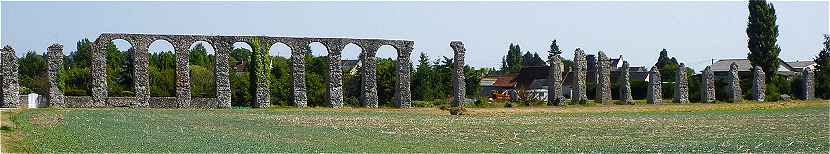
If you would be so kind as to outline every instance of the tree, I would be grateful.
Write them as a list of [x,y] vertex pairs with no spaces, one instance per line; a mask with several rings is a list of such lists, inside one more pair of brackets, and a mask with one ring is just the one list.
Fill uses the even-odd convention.
[[777,44],[778,26],[776,23],[776,18],[774,6],[764,0],[750,0],[748,4],[749,14],[746,32],[748,37],[748,44],[749,52],[747,57],[754,66],[760,66],[765,73],[766,71],[766,80],[771,82],[779,65],[778,56],[780,52],[780,48]]
[[413,77],[413,82],[412,86],[413,90],[413,99],[418,100],[427,100],[434,99],[432,94],[433,88],[433,83],[431,75],[433,73],[432,68],[429,63],[429,57],[423,52],[421,52],[416,71]]
[[150,65],[149,66],[150,88],[151,96],[156,97],[171,97],[175,96],[176,71],[175,64],[175,54],[171,51],[164,51],[166,52],[152,53],[149,58]]
[[29,51],[22,57],[17,61],[18,65],[18,69],[19,75],[18,74],[19,84],[21,87],[25,87],[31,90],[35,93],[42,95],[48,94],[48,84],[47,67],[47,63],[44,55],[40,55],[33,51]]
[[132,62],[129,58],[130,52],[123,52],[119,51],[115,44],[111,42],[106,45],[105,49],[107,64],[106,70],[107,76],[107,83],[108,95],[116,97],[130,96],[134,95],[133,91]]
[[519,45],[515,45],[511,43],[509,46],[508,53],[503,59],[503,63],[507,65],[501,69],[502,73],[515,73],[519,71],[523,66],[522,65],[524,64],[523,59],[521,53],[521,49]]
[[189,63],[192,65],[197,65],[205,67],[211,68],[212,64],[211,59],[202,43],[197,43],[195,47],[190,50],[189,59]]
[[553,40],[551,43],[550,48],[551,49],[550,52],[556,55],[558,55],[562,54],[562,51],[560,49],[558,43],[557,45],[557,40]]
[[816,96],[826,99],[830,99],[830,35],[826,34],[824,36],[823,48],[814,59],[814,61],[817,65],[816,66],[816,75],[815,79],[816,83]]

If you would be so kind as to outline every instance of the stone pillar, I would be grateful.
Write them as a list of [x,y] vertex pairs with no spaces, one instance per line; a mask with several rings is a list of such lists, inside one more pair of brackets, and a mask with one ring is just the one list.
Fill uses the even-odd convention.
[[92,80],[91,84],[92,88],[92,107],[103,107],[107,105],[106,99],[108,95],[106,67],[107,67],[106,58],[106,44],[111,42],[106,38],[98,38],[92,47],[92,51],[91,56],[92,56],[91,67],[91,76]]
[[686,68],[684,63],[680,63],[676,72],[676,76],[673,102],[676,103],[689,103],[688,92],[688,80],[686,74]]
[[711,69],[711,66],[707,66],[704,70],[702,74],[701,93],[701,101],[705,103],[711,103],[715,101],[716,100],[715,89],[714,74]]
[[754,66],[753,69],[753,74],[752,95],[752,99],[756,101],[764,101],[765,99],[765,91],[766,87],[765,82],[765,74],[762,69],[758,66]]
[[585,82],[586,76],[586,71],[587,67],[585,55],[582,49],[577,48],[574,53],[574,65],[572,68],[574,74],[573,76],[574,80],[572,80],[573,84],[572,85],[572,100],[576,105],[582,101],[587,101],[586,88]]
[[401,108],[411,108],[411,95],[410,91],[411,91],[410,87],[411,77],[410,79],[411,71],[410,73],[411,68],[410,55],[413,48],[413,44],[411,42],[398,47],[398,52],[397,63],[398,67],[397,71],[398,75],[398,81],[395,95],[397,96],[396,107]]
[[47,55],[49,86],[49,93],[48,98],[50,106],[61,107],[66,107],[64,100],[64,94],[59,86],[61,78],[59,73],[63,68],[63,45],[57,44],[53,44],[48,47]]
[[802,70],[801,75],[801,95],[800,97],[804,100],[810,100],[815,99],[815,83],[814,73],[811,68],[807,67],[806,67]]
[[341,58],[342,50],[346,45],[344,41],[340,40],[340,41],[325,44],[328,50],[329,50],[328,55],[329,60],[328,77],[328,100],[330,107],[335,108],[341,108],[343,105],[343,99],[344,95],[343,91],[342,70]]
[[190,76],[189,55],[188,46],[185,46],[183,40],[176,40],[172,41],[177,43],[174,44],[174,48],[176,56],[176,102],[178,108],[186,108],[190,107],[191,98],[190,81]]
[[729,82],[728,89],[730,94],[727,99],[731,102],[740,102],[742,99],[742,94],[740,84],[740,79],[737,64],[733,62],[730,66],[729,75]]
[[230,66],[229,61],[231,45],[227,42],[214,42],[215,44],[214,51],[215,49],[215,68],[214,70],[215,74],[216,86],[215,84],[217,107],[220,108],[231,108],[231,102],[232,94],[230,84]]
[[367,46],[364,50],[360,55],[361,60],[362,64],[362,77],[361,92],[362,90],[361,102],[365,103],[365,106],[369,108],[378,108],[378,101],[376,79],[376,70],[375,55],[378,48],[377,46]]
[[133,108],[134,107],[144,108],[149,107],[149,103],[151,95],[150,90],[150,80],[148,72],[149,72],[149,53],[148,49],[150,44],[149,42],[144,42],[140,41],[134,43],[134,51],[133,56],[134,72],[134,87],[137,100],[136,104],[133,104]]
[[15,50],[9,46],[4,46],[2,49],[2,68],[3,76],[1,85],[3,85],[2,91],[3,97],[0,107],[9,108],[14,108],[20,106],[18,96],[19,91],[18,70],[18,66],[16,60]]
[[453,100],[451,104],[451,108],[463,108],[464,103],[465,99],[465,88],[464,63],[465,53],[466,49],[461,41],[451,41],[450,46],[454,51],[454,55],[453,78],[452,82],[453,90]]
[[634,104],[634,101],[631,92],[630,76],[629,71],[629,64],[627,61],[623,61],[622,68],[620,68],[620,74],[619,78],[620,86],[620,96],[621,100],[625,102],[625,104]]
[[656,66],[653,66],[650,71],[649,74],[649,78],[647,98],[647,102],[650,104],[658,104],[662,102],[662,87],[661,76],[659,70]]
[[307,107],[307,98],[305,86],[305,71],[304,58],[307,47],[305,43],[292,42],[292,51],[291,62],[292,72],[293,94],[293,99],[295,107]]
[[[255,72],[258,78],[256,82],[255,81],[256,86],[255,103],[252,105],[257,108],[266,108],[270,107],[270,91],[269,87],[268,75],[267,68],[263,67],[270,67],[270,56],[268,50],[270,46],[264,45],[260,45],[256,47],[259,49],[253,49],[258,51],[256,55],[260,61],[262,61],[268,65],[266,66],[262,66],[258,64],[251,64],[257,67],[257,72]],[[261,42],[256,42],[259,43]]]
[[560,58],[558,54],[555,54],[551,52],[548,57],[550,62],[550,68],[548,76],[548,82],[551,84],[548,87],[548,105],[553,106],[559,106],[564,105],[564,101],[562,91],[562,78],[563,66]]
[[610,67],[610,59],[606,56],[604,52],[600,51],[598,52],[597,67],[597,83],[596,98],[594,102],[604,104],[610,104],[611,96]]

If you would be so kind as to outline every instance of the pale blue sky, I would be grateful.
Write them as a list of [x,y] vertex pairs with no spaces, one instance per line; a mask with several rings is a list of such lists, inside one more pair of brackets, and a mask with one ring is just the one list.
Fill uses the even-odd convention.
[[[538,52],[545,58],[551,39],[558,39],[565,58],[571,58],[575,48],[580,47],[593,54],[601,49],[613,57],[623,54],[633,66],[650,66],[656,61],[658,50],[668,48],[671,54],[696,69],[707,66],[712,58],[745,58],[747,53],[745,28],[748,13],[745,2],[9,2],[5,1],[0,4],[2,37],[0,44],[13,46],[20,55],[29,50],[43,52],[51,41],[64,44],[66,53],[74,51],[76,42],[83,38],[95,39],[102,32],[225,35],[249,35],[404,39],[415,41],[415,49],[411,57],[415,63],[420,52],[425,52],[433,58],[452,55],[448,45],[451,40],[463,40],[467,49],[467,64],[477,67],[498,67],[509,43],[519,44],[525,50]],[[828,2],[776,2],[774,4],[777,11],[780,34],[778,42],[782,49],[781,58],[787,60],[809,60],[818,53],[823,34],[828,33]],[[344,53],[344,59],[356,59],[359,49],[348,46]],[[379,57],[393,57],[395,49],[385,48],[379,51]],[[154,44],[150,51],[169,50],[165,45]],[[323,50],[322,45],[311,45],[316,54]],[[285,48],[275,48],[273,52],[285,55]]]

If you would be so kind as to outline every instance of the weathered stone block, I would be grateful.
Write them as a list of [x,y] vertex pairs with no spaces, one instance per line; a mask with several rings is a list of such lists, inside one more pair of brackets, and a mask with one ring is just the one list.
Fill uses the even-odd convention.
[[610,104],[611,96],[610,67],[610,59],[606,56],[604,52],[600,51],[598,53],[599,57],[597,60],[598,69],[597,70],[597,83],[596,98],[594,102],[604,104]]
[[378,48],[374,47],[370,47],[365,49],[361,54],[361,60],[363,68],[361,69],[362,75],[362,83],[361,88],[362,94],[361,98],[366,107],[371,108],[378,108],[378,101],[376,79],[376,71],[375,54]]
[[18,70],[18,65],[16,60],[15,51],[12,47],[8,46],[4,46],[1,51],[2,61],[2,73],[3,71],[2,86],[3,84],[2,90],[3,98],[0,107],[9,108],[15,108],[21,106],[19,99],[17,99],[19,91]]
[[742,94],[740,84],[740,78],[738,72],[738,68],[737,64],[733,62],[730,66],[729,75],[728,90],[729,92],[728,101],[733,102],[740,102],[742,99]]
[[622,68],[620,68],[620,74],[619,78],[620,86],[620,97],[622,101],[626,104],[634,104],[634,101],[632,96],[630,80],[629,68],[629,64],[627,61],[623,61]]
[[551,52],[548,57],[549,58],[550,68],[548,77],[548,81],[551,82],[548,88],[548,105],[555,106],[559,106],[564,105],[564,100],[562,92],[562,79],[563,65],[560,58],[558,54]]
[[93,48],[92,54],[91,69],[91,76],[92,80],[91,84],[92,94],[92,105],[89,107],[107,107],[106,97],[108,96],[106,66],[107,66],[106,59],[106,44],[110,43],[111,39],[107,38],[100,38],[95,41]]
[[658,104],[662,102],[662,87],[661,76],[659,70],[656,66],[653,66],[650,71],[649,74],[649,81],[647,97],[647,102],[650,104]]
[[812,69],[808,67],[806,67],[802,70],[801,75],[801,93],[800,95],[801,99],[806,100],[810,100],[815,99],[815,80],[814,73]]
[[681,62],[676,72],[676,77],[674,89],[674,97],[673,102],[678,103],[689,103],[688,92],[688,81],[685,64]]
[[451,41],[450,46],[454,51],[453,82],[452,80],[453,86],[453,100],[450,107],[457,108],[463,108],[465,97],[465,85],[464,66],[464,62],[465,62],[464,58],[466,49],[461,41]]
[[575,103],[579,103],[583,101],[587,101],[586,86],[585,82],[586,76],[586,70],[587,68],[586,59],[583,49],[577,48],[574,53],[574,65],[572,68],[572,72],[574,73],[572,83],[573,81],[572,96],[572,101]]
[[397,97],[396,106],[399,108],[411,108],[411,99],[410,86],[411,80],[410,76],[411,72],[410,73],[411,68],[410,55],[414,45],[410,41],[409,43],[399,44],[395,45],[398,49],[398,55],[397,62],[398,68],[396,73],[398,74],[398,81],[396,91],[396,99]]
[[765,91],[766,87],[765,82],[765,74],[762,69],[758,66],[754,66],[753,69],[753,76],[752,93],[752,99],[756,101],[764,101],[765,99]]
[[230,66],[229,62],[230,48],[229,42],[216,42],[215,49],[215,67],[216,93],[217,108],[231,108],[231,94],[232,94],[230,82]]
[[53,44],[48,47],[47,58],[48,68],[47,73],[48,71],[49,85],[49,94],[48,96],[49,104],[56,107],[65,107],[64,98],[64,94],[60,88],[59,84],[62,83],[59,74],[62,69],[63,71],[63,57],[64,59],[63,50],[63,45],[57,44]]
[[702,74],[701,91],[701,101],[705,103],[711,103],[715,101],[716,100],[715,91],[714,73],[711,69],[711,66],[707,66],[704,70]]

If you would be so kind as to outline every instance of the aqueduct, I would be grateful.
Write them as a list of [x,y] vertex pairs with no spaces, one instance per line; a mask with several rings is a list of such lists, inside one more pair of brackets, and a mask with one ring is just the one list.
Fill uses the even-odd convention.
[[[401,108],[407,108],[411,106],[410,84],[410,54],[413,48],[414,42],[407,40],[364,39],[342,38],[273,37],[267,36],[226,36],[137,34],[103,33],[92,43],[92,64],[91,73],[92,81],[91,96],[63,96],[63,92],[56,85],[57,81],[56,72],[62,67],[63,45],[53,44],[48,48],[49,98],[49,105],[60,107],[107,107],[120,106],[162,108],[231,108],[230,67],[229,63],[230,49],[234,43],[239,42],[251,44],[253,40],[258,40],[260,44],[258,51],[268,51],[272,44],[283,43],[291,49],[290,63],[293,89],[293,104],[298,107],[307,107],[304,54],[310,43],[318,42],[324,45],[328,51],[329,74],[327,78],[327,105],[336,108],[343,106],[343,80],[341,67],[341,52],[346,45],[354,44],[362,49],[359,57],[362,66],[361,73],[362,78],[360,99],[365,107],[378,107],[375,58],[378,48],[385,45],[391,46],[397,50],[397,72],[399,79],[395,87],[395,106]],[[110,42],[118,39],[125,40],[133,46],[135,53],[133,58],[134,68],[134,82],[135,97],[107,97],[106,62],[105,46]],[[151,43],[158,40],[163,40],[171,43],[175,51],[176,59],[176,72],[175,97],[151,97],[149,87],[149,54],[148,49]],[[190,45],[199,41],[206,42],[214,47],[216,60],[214,73],[215,77],[216,98],[191,98],[190,86],[189,49]],[[257,86],[254,106],[264,108],[270,105],[270,95],[268,85],[264,82],[258,82]],[[256,72],[261,81],[266,79],[266,72]]]

